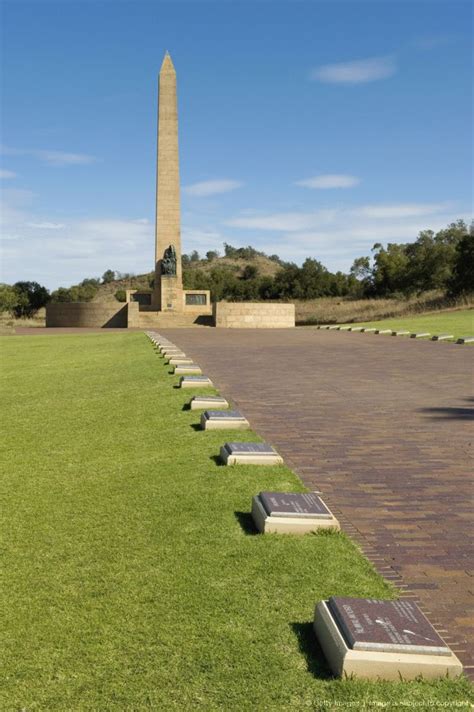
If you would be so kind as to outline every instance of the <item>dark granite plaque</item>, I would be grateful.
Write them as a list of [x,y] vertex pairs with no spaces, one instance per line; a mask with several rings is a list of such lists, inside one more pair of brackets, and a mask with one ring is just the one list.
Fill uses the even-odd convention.
[[355,650],[440,655],[451,655],[450,651],[427,619],[415,604],[408,600],[388,601],[369,599],[331,597],[328,602],[328,606],[349,646]]
[[275,455],[276,453],[272,447],[264,443],[244,442],[233,442],[227,443],[224,446],[228,452],[234,455],[248,455],[263,454],[267,455],[270,454]]
[[205,376],[186,376],[182,378],[187,382],[191,381],[192,382],[208,382],[209,378]]
[[239,411],[221,410],[205,410],[204,415],[209,419],[233,419],[244,420],[244,418]]
[[269,516],[288,517],[316,518],[331,519],[332,515],[319,497],[313,493],[261,492],[259,496],[261,503]]

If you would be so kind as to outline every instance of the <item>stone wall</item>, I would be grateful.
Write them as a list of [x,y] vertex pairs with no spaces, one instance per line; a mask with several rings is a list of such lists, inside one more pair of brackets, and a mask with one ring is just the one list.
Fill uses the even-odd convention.
[[[51,303],[46,306],[46,327],[82,327],[127,328],[127,321],[128,305],[119,304],[115,305],[105,305],[100,303],[89,302],[85,303]],[[136,306],[138,312],[138,303]]]
[[214,305],[213,313],[215,326],[227,328],[286,328],[295,326],[295,308],[294,304],[271,303],[259,303],[243,302],[237,303],[219,302]]

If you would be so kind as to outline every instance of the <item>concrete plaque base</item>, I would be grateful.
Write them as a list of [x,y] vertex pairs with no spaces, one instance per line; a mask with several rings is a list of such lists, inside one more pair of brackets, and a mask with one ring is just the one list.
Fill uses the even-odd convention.
[[204,376],[183,376],[180,380],[180,388],[206,388],[213,387],[213,383],[208,377]]
[[161,355],[165,357],[171,357],[179,355],[185,355],[185,354],[181,349],[177,348],[166,348],[161,350]]
[[375,332],[375,334],[392,334],[392,330],[390,329],[376,329]]
[[196,396],[191,399],[189,405],[191,410],[214,409],[221,408],[225,409],[229,407],[229,403],[227,402],[225,398],[218,396]]
[[474,343],[474,336],[464,336],[459,338],[458,338],[456,342],[458,344],[463,344]]
[[443,334],[435,335],[430,339],[433,341],[441,341],[454,339],[454,337],[452,334],[443,333]]
[[201,375],[202,373],[201,368],[197,365],[192,363],[187,365],[180,365],[174,366],[174,375]]
[[244,443],[227,443],[220,449],[220,458],[225,465],[247,464],[252,465],[275,465],[282,464],[283,460],[273,447],[263,443],[252,443],[246,442]]
[[400,652],[387,652],[370,650],[359,650],[351,649],[345,639],[338,624],[332,614],[326,601],[321,601],[316,606],[313,626],[319,643],[334,674],[339,677],[354,676],[361,678],[375,680],[379,679],[399,681],[401,677],[406,680],[412,680],[421,675],[426,679],[433,679],[447,676],[456,677],[462,673],[462,665],[458,658],[450,650],[448,655],[441,655]]
[[285,516],[275,515],[275,513],[267,511],[261,498],[262,493],[253,497],[252,504],[252,516],[257,529],[262,533],[276,533],[303,534],[315,531],[322,528],[327,529],[339,529],[339,524],[337,520],[326,506],[324,506],[327,511],[327,516],[314,516],[308,515],[302,516],[294,512],[285,512]]
[[410,332],[407,330],[392,330],[392,336],[401,336],[410,335]]
[[410,334],[410,338],[415,338],[413,339],[420,338],[425,338],[430,336],[431,334],[428,332],[415,332]]
[[250,427],[249,423],[246,419],[239,411],[213,410],[206,410],[201,416],[200,423],[201,429],[206,430],[222,429],[223,430],[248,430]]
[[166,363],[173,366],[177,366],[179,365],[181,366],[193,364],[193,360],[185,356],[174,356],[166,359]]

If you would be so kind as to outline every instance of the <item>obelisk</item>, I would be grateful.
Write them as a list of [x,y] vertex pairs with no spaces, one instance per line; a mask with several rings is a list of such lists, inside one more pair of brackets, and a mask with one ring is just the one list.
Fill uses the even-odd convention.
[[155,279],[152,305],[160,311],[183,311],[182,271],[181,266],[179,157],[178,153],[178,127],[176,73],[170,55],[166,52],[159,75],[157,162],[155,250]]

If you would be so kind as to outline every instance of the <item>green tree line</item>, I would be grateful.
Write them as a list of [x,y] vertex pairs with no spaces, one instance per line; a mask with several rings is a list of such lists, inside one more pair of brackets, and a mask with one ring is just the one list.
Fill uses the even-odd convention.
[[[423,230],[412,243],[390,243],[385,247],[380,243],[375,244],[370,255],[357,257],[347,275],[341,272],[332,273],[315,258],[307,258],[301,266],[281,260],[276,254],[268,257],[280,267],[274,276],[262,275],[257,265],[251,262],[258,256],[267,256],[249,246],[237,248],[224,242],[224,257],[231,259],[232,263],[219,263],[217,250],[206,252],[206,262],[214,265],[205,269],[198,265],[203,263],[197,251],[182,256],[184,287],[188,289],[209,289],[214,302],[224,299],[234,301],[312,299],[328,296],[355,298],[409,296],[432,290],[440,290],[451,296],[474,292],[474,226],[459,220],[438,231]],[[77,285],[67,288],[61,287],[51,293],[37,282],[18,282],[13,285],[0,284],[0,311],[9,312],[18,317],[31,316],[48,302],[87,302],[94,298],[101,285],[133,276],[106,270],[101,278],[87,278]],[[125,299],[124,289],[116,291],[116,298],[120,301]],[[239,258],[248,262],[242,270],[238,263]],[[153,287],[153,274],[149,278],[149,286]]]
[[[210,289],[213,300],[290,299],[312,299],[325,296],[336,296],[356,298],[374,297],[409,296],[432,290],[441,290],[452,296],[474,291],[474,227],[460,220],[435,233],[430,230],[422,231],[414,242],[404,244],[390,243],[384,248],[380,242],[374,245],[371,256],[362,256],[355,260],[348,275],[341,272],[331,273],[315,258],[307,258],[301,267],[293,263],[285,263],[276,255],[270,257],[282,267],[273,277],[260,275],[256,266],[247,265],[241,274],[238,265],[214,266],[209,271],[190,266],[199,260],[199,255],[194,253],[183,261],[183,278],[186,289]],[[253,248],[234,248],[225,244],[225,256],[249,259],[258,254]]]

